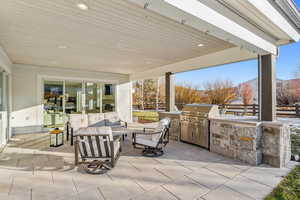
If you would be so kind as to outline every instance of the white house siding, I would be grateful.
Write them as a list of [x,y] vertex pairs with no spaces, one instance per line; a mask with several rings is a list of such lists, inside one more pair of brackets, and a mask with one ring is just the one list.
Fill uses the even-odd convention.
[[43,126],[43,80],[48,79],[82,80],[99,81],[109,83],[116,83],[117,106],[116,110],[120,112],[123,119],[131,119],[131,86],[128,75],[102,72],[91,72],[86,71],[57,68],[43,67],[28,65],[15,64],[12,69],[12,102],[11,125],[13,134],[41,131]]

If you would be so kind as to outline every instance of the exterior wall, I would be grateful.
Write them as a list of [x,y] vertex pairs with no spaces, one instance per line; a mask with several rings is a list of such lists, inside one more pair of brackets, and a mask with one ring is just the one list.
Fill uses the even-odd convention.
[[[131,86],[128,75],[100,72],[93,72],[56,68],[32,66],[30,65],[20,65],[18,64],[13,66],[12,73],[12,104],[11,125],[13,129],[13,133],[41,131],[43,124],[43,79],[83,80],[92,81],[102,81],[108,83],[113,83],[117,84],[117,111],[122,112],[122,118],[131,119],[131,110],[127,108],[131,106],[131,100],[126,98],[131,97]],[[118,102],[122,99],[122,103]]]
[[5,72],[8,76],[7,75],[8,81],[8,86],[3,90],[8,90],[5,92],[7,96],[8,94],[8,99],[6,97],[3,99],[8,100],[7,105],[7,109],[5,111],[1,111],[0,116],[1,114],[0,127],[0,147],[6,144],[8,139],[11,134],[11,130],[9,126],[10,120],[8,117],[9,116],[8,114],[11,109],[11,78],[12,64],[9,58],[4,51],[0,45],[0,70]]

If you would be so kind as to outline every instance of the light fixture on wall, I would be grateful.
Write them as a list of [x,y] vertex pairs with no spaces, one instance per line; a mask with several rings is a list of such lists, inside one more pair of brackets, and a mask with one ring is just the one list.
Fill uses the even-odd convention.
[[196,46],[200,47],[203,47],[205,45],[201,43]]
[[82,3],[77,3],[76,5],[80,10],[84,10],[85,11],[89,9],[88,5],[84,3],[80,2]]

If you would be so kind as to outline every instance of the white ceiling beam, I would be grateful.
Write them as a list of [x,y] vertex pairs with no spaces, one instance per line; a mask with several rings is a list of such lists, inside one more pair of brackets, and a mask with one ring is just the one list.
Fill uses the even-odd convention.
[[166,72],[170,72],[177,73],[193,70],[200,69],[227,64],[253,59],[257,58],[257,54],[248,51],[244,49],[240,49],[239,47],[234,47],[221,51],[198,57],[171,64],[159,67],[142,72],[136,73],[130,75],[130,80],[140,80],[149,78],[153,78],[163,76]]
[[207,6],[200,0],[126,0],[133,3],[134,3],[147,9],[174,20],[184,24],[192,27],[198,30],[205,32],[218,38],[224,40],[253,52],[260,54],[266,54],[270,53],[276,55],[277,53],[277,46],[269,41],[268,41],[241,25],[228,18],[215,10]]
[[295,29],[287,20],[269,1],[265,0],[245,0],[248,2],[257,9],[265,16],[276,26],[288,35],[292,40],[296,42],[298,41],[300,36],[298,32]]
[[2,47],[0,47],[0,67],[2,67],[6,72],[11,73],[11,71],[12,63],[10,59]]

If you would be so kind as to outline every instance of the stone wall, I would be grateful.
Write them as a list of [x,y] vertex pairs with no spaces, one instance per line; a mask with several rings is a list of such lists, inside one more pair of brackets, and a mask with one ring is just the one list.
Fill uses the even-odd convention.
[[253,165],[257,165],[263,163],[276,167],[284,167],[289,162],[291,157],[290,138],[290,125],[286,123],[268,122],[251,122],[240,120],[233,120],[211,119],[211,126],[210,151],[221,154]]
[[290,125],[288,124],[272,122],[266,122],[262,124],[262,129],[263,135],[262,140],[263,158],[262,162],[270,165],[276,167],[285,167],[288,161],[289,162],[291,158],[290,137]]
[[210,151],[232,158],[240,160],[248,163],[253,165],[257,165],[261,163],[262,158],[261,143],[261,134],[260,123],[240,123],[236,121],[228,121],[216,120],[212,119],[211,124]]
[[291,127],[291,151],[292,155],[296,156],[300,156],[300,124],[293,124]]
[[171,120],[171,124],[169,132],[170,134],[170,139],[178,141],[180,140],[180,112],[159,112],[159,119],[166,118],[164,117],[169,117]]

